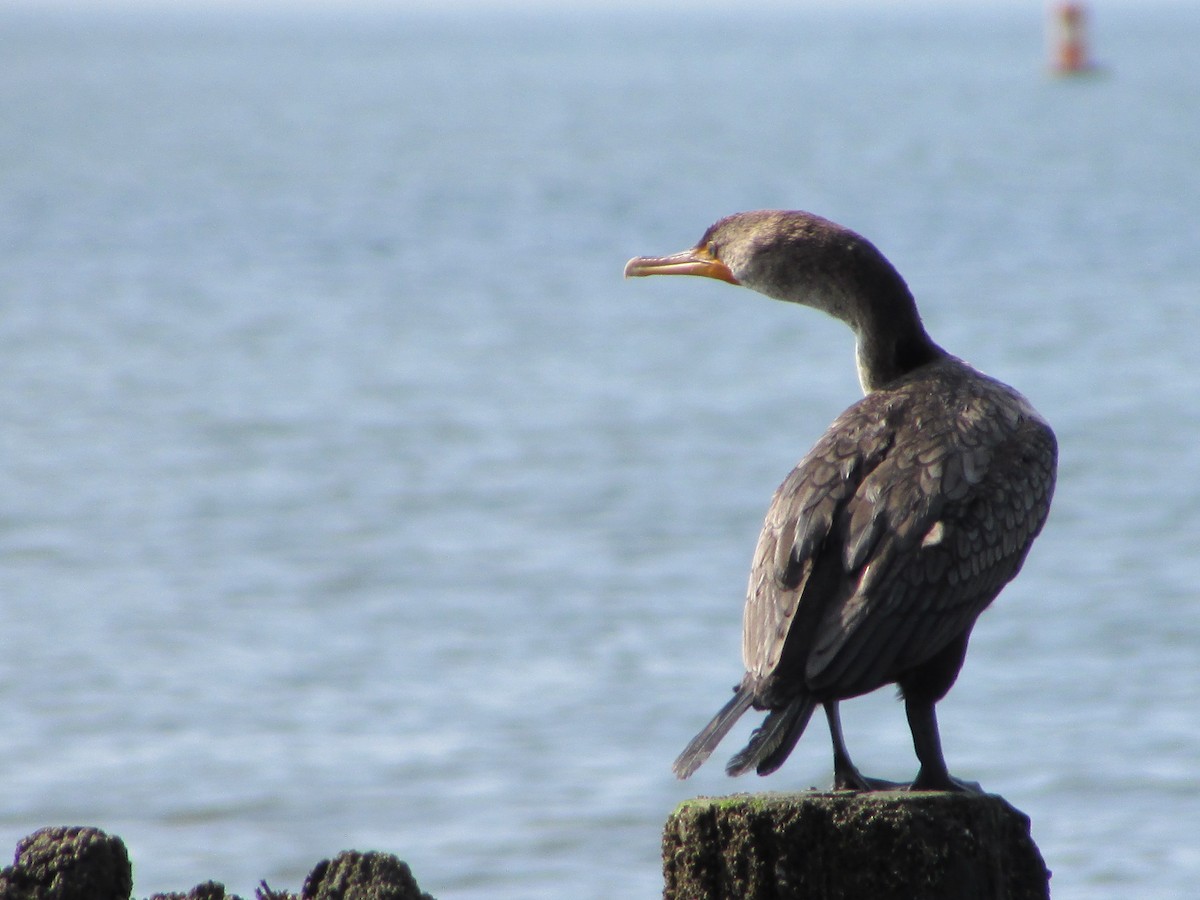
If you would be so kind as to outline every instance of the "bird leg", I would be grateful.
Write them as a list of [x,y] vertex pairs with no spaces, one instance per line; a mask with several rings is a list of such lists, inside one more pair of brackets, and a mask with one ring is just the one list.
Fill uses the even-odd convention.
[[834,766],[834,781],[833,790],[838,791],[872,791],[895,790],[905,788],[904,784],[863,776],[852,761],[845,744],[840,721],[840,715],[837,701],[826,701],[824,705],[833,744]]
[[921,765],[918,775],[908,788],[912,791],[942,791],[984,793],[979,783],[959,781],[949,774],[943,754],[937,722],[934,701],[924,698],[906,698],[906,713],[912,734],[915,752]]

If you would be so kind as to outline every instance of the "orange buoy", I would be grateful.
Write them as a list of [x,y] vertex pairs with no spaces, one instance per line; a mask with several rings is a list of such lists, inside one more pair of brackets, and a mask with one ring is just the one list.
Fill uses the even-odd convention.
[[1060,74],[1072,74],[1090,71],[1092,67],[1088,54],[1086,38],[1086,9],[1082,3],[1072,2],[1058,3],[1055,9],[1055,41],[1053,65],[1054,71]]

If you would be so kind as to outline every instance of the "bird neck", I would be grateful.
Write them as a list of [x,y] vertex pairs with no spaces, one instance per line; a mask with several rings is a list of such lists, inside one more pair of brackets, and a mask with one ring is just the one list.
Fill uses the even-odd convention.
[[945,352],[928,337],[918,319],[916,331],[901,336],[893,333],[885,335],[878,331],[864,331],[859,333],[857,344],[857,365],[860,383],[865,394],[875,391],[918,368],[945,356]]
[[860,381],[865,394],[879,389],[914,370],[946,355],[945,351],[933,342],[925,330],[913,298],[902,278],[892,270],[889,277],[876,281],[860,294],[856,320],[852,325],[857,338],[857,362]]

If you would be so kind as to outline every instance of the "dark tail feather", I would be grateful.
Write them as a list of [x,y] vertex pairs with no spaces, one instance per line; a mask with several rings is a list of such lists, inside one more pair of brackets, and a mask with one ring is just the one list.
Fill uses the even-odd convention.
[[753,768],[761,775],[766,775],[777,769],[786,759],[803,733],[816,705],[815,701],[810,697],[802,695],[794,699],[784,708],[772,711],[758,728],[753,733],[747,746],[730,760],[725,769],[730,776],[741,775]]
[[721,709],[699,734],[695,736],[675,761],[672,768],[678,779],[686,779],[704,762],[740,717],[752,705],[754,697],[754,689],[744,682],[735,689],[734,696]]

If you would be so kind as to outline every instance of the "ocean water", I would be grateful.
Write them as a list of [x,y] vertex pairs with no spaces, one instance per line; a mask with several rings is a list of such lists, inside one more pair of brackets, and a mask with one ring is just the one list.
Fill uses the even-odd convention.
[[[960,681],[939,710],[950,767],[1028,812],[1059,898],[1192,897],[1200,872],[1200,360],[1200,165],[1200,11],[1183,3],[1099,9],[1091,33],[1100,73],[1066,81],[1046,74],[1041,8],[1013,8],[522,15],[0,15],[0,772],[0,849],[43,824],[91,823],[122,836],[133,857],[137,897],[215,879],[248,896],[260,880],[295,890],[315,862],[346,848],[395,852],[440,899],[657,897],[660,825],[676,803],[692,795],[828,784],[829,742],[818,722],[777,776],[731,782],[715,761],[681,784],[668,764],[738,680],[742,591],[760,520],[776,484],[857,391],[850,334],[817,314],[699,279],[621,281],[626,258],[688,247],[717,216],[757,206],[808,207],[867,233],[909,279],[935,340],[1024,391],[1058,430],[1061,474],[1052,517],[1022,574],[980,620]],[[846,705],[848,740],[864,770],[900,779],[916,771],[901,707],[886,690]],[[738,748],[747,720],[717,756]]]

